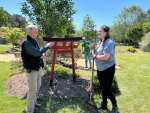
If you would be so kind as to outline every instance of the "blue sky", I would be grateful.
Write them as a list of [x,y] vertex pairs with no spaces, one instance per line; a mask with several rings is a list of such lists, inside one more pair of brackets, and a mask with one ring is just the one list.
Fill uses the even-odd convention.
[[[73,23],[79,31],[80,26],[82,26],[82,23],[85,15],[89,14],[95,22],[96,28],[97,29],[102,25],[106,25],[111,26],[113,25],[112,21],[114,20],[116,15],[122,11],[123,7],[130,7],[132,5],[137,5],[141,6],[141,7],[144,11],[148,11],[146,10],[150,9],[150,0],[73,0],[73,2],[75,2],[74,10],[75,8],[77,11],[77,13],[73,15],[74,21]],[[26,0],[0,0],[0,7],[4,7],[5,10],[11,14],[18,14],[22,15],[21,11],[20,10],[21,6],[17,3],[22,2]]]

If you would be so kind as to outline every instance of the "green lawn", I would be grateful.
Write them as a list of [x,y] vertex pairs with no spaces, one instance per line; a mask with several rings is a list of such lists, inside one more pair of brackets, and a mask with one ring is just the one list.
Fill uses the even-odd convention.
[[8,63],[0,62],[0,101],[1,99],[0,104],[0,113],[21,113],[26,107],[26,100],[22,100],[15,97],[13,97],[5,95],[5,90],[4,83],[3,81],[15,72],[18,70],[10,70],[10,67],[11,63]]
[[[150,69],[149,71],[150,64],[150,53],[146,53],[141,51],[142,50],[137,49],[137,53],[116,53],[116,63],[120,65],[121,65],[122,69],[117,70],[115,75],[116,77],[121,94],[116,97],[119,108],[120,113],[149,113],[150,111],[150,75],[149,77]],[[96,113],[96,111],[90,105],[86,104],[84,99],[77,99],[73,98],[69,99],[64,99],[58,100],[60,99],[45,98],[41,98],[37,100],[39,103],[43,103],[43,107],[41,108],[37,108],[35,109],[36,113],[89,113]],[[8,112],[15,113],[20,113],[24,111],[26,107],[26,99],[18,99],[14,97],[8,96],[5,95],[4,90],[4,85],[3,81],[10,75],[14,72],[16,71],[14,70],[10,70],[10,63],[0,63],[0,94],[0,100],[1,98],[0,107],[0,113],[4,113]],[[76,70],[77,73],[84,76],[90,76],[92,75],[91,71],[80,70]],[[94,96],[94,101],[93,103],[98,106],[101,100],[99,96]],[[97,112],[102,113],[108,113],[111,108],[111,104],[109,100],[108,106],[109,110],[108,111],[103,110],[105,111],[100,110]],[[127,50],[126,46],[118,46],[117,45],[116,50]],[[95,74],[93,75],[96,75],[96,71]]]
[[12,48],[12,44],[10,43],[6,44],[0,44],[0,53],[7,53],[5,51],[8,49]]
[[[6,53],[6,49],[7,50],[11,48],[13,48],[12,44],[10,43],[6,43],[8,44],[0,44],[0,54]],[[20,51],[21,51],[21,48],[14,48],[16,49]]]

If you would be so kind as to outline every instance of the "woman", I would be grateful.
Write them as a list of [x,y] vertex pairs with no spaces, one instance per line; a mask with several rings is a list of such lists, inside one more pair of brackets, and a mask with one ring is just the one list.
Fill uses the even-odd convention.
[[99,33],[100,41],[98,47],[96,49],[96,54],[92,54],[92,57],[96,59],[97,73],[98,79],[102,88],[102,97],[103,99],[100,106],[99,106],[95,109],[107,109],[107,98],[109,98],[111,100],[112,104],[112,109],[111,113],[117,113],[118,111],[117,103],[116,100],[115,96],[111,90],[112,83],[115,72],[115,44],[111,38],[110,39],[109,32],[109,27],[108,27],[105,25],[101,26],[99,29],[98,35]]

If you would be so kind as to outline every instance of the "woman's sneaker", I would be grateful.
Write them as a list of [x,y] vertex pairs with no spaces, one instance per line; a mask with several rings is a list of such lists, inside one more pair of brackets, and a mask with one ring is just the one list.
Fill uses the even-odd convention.
[[101,102],[101,105],[96,107],[96,110],[103,109],[104,110],[109,109],[107,107],[107,103],[105,103]]
[[112,111],[109,113],[117,113],[119,109],[118,107],[113,106]]

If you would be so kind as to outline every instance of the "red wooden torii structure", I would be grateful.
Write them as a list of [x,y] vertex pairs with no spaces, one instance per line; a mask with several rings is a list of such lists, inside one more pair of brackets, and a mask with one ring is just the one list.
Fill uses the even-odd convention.
[[[43,41],[52,42],[53,42],[56,44],[49,49],[53,49],[54,51],[53,57],[53,61],[51,70],[50,81],[50,86],[52,86],[53,82],[53,77],[55,62],[56,58],[56,54],[60,54],[71,53],[72,57],[72,66],[73,76],[73,80],[75,80],[75,71],[74,56],[74,51],[73,49],[78,47],[78,45],[73,45],[73,42],[79,42],[79,40],[82,40],[82,37],[78,37],[66,38],[55,38],[47,37],[43,37]],[[63,45],[61,46],[57,45],[58,42],[63,42]],[[65,44],[68,42],[70,42],[70,45],[68,46]]]

